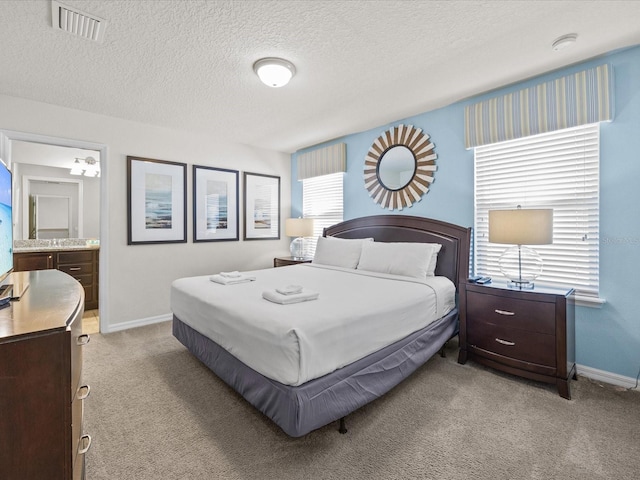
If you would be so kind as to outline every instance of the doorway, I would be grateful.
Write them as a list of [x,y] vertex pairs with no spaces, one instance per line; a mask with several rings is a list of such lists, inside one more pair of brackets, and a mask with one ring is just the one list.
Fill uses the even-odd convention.
[[[69,208],[68,239],[86,240],[93,245],[99,244],[99,274],[98,286],[99,310],[84,312],[83,329],[88,333],[100,331],[107,314],[108,246],[106,232],[106,221],[108,217],[108,205],[106,187],[107,164],[107,145],[20,132],[0,130],[0,156],[14,174],[13,185],[14,202],[17,207],[13,219],[14,240],[21,237],[29,239],[22,233],[29,230],[29,199],[27,183],[19,180],[27,178],[52,185],[57,184],[62,180],[68,184],[76,184],[80,194],[76,196],[76,205]],[[70,173],[74,163],[78,162],[100,166],[98,170],[93,167],[91,176],[85,172],[80,176],[74,176]],[[57,243],[65,236],[55,238],[44,232],[40,238],[48,237]],[[33,194],[36,195],[55,196],[46,191]]]

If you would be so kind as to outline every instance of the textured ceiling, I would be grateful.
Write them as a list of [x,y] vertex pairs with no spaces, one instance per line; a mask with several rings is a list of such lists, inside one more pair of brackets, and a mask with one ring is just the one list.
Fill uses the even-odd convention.
[[[288,152],[347,134],[382,125],[617,49],[640,44],[640,1],[418,1],[303,1],[207,1],[185,0],[87,1],[65,0],[61,2],[109,21],[102,45],[52,28],[50,0],[3,0],[0,5],[0,93],[156,125],[209,133],[213,138]],[[257,59],[268,56],[284,57],[296,64],[297,74],[286,88],[272,89],[261,84],[251,69]],[[555,53],[550,46],[554,39],[566,33],[578,33],[578,41],[573,47]]]

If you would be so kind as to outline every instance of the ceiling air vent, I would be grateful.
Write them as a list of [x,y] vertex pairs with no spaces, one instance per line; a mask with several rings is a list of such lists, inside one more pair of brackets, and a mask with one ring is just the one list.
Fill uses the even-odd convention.
[[54,0],[52,0],[52,25],[54,29],[59,29],[74,35],[98,42],[102,44],[104,37],[104,33],[107,25],[107,21],[96,16],[85,13],[79,10],[62,4]]

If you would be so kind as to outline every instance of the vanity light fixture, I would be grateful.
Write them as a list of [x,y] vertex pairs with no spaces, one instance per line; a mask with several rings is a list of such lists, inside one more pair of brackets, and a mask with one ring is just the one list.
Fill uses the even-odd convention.
[[559,51],[571,46],[576,42],[577,38],[577,34],[571,33],[572,34],[567,34],[560,37],[553,41],[552,45],[553,51]]
[[290,62],[280,58],[270,57],[268,58],[263,58],[256,61],[253,66],[254,71],[265,85],[276,88],[286,85],[295,74],[296,72],[295,66]]
[[89,156],[85,158],[76,158],[72,167],[69,173],[72,175],[83,175],[89,177],[100,177],[100,170],[98,161],[94,157]]
[[70,172],[71,175],[82,175],[84,171],[79,161],[81,159],[76,158]]

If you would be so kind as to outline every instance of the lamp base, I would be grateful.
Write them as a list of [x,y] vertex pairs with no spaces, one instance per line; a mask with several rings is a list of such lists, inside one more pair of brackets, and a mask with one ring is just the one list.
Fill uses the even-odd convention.
[[523,281],[524,282],[514,281],[511,280],[507,282],[507,287],[509,288],[523,290],[533,290],[534,288],[534,284],[533,282]]
[[291,255],[295,260],[299,260],[304,259],[304,241],[303,237],[297,237],[290,243],[290,249]]
[[525,246],[514,246],[507,249],[502,255],[499,260],[499,267],[502,274],[510,281],[507,285],[511,288],[524,289],[534,289],[533,281],[541,274],[543,265],[542,257],[534,250]]

